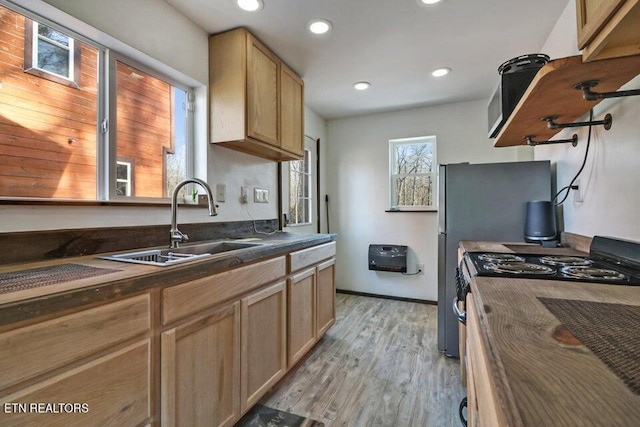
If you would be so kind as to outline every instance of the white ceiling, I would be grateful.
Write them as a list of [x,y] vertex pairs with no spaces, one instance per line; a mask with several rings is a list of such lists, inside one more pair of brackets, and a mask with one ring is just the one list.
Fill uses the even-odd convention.
[[[305,80],[305,104],[324,118],[329,119],[467,100],[489,99],[498,82],[497,68],[502,62],[519,55],[538,52],[569,0],[445,0],[433,6],[420,5],[417,0],[264,0],[264,9],[254,14],[238,9],[234,0],[165,0],[208,32],[213,34],[244,25]],[[306,30],[306,23],[313,18],[324,18],[332,22],[334,30],[323,36],[313,35]],[[449,67],[454,71],[446,77],[438,79],[431,77],[430,72],[438,67]],[[355,91],[351,84],[362,80],[371,82],[372,86],[368,91]]]

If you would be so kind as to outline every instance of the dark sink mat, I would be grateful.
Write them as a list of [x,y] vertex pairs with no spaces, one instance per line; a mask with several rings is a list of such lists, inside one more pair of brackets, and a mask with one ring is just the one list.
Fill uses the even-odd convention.
[[23,290],[71,281],[85,278],[98,276],[123,270],[101,268],[69,263],[58,265],[31,269],[13,272],[0,273],[0,294],[8,293]]
[[629,388],[635,395],[640,395],[640,340],[638,336],[640,321],[640,306],[572,300],[545,298],[538,298],[565,327],[607,365]]
[[256,404],[236,423],[234,427],[324,427],[324,423],[320,422],[293,414],[275,409],[262,405]]

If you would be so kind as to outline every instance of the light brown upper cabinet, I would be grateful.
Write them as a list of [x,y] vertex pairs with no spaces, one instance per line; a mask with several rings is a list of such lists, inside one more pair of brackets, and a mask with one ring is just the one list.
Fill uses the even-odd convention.
[[302,158],[303,149],[303,81],[263,44],[244,28],[239,28],[231,31],[210,36],[210,122],[211,142],[223,144],[223,146],[271,160],[282,161]]
[[304,85],[302,80],[288,67],[282,63],[280,77],[280,110],[281,148],[296,155],[301,158],[303,154],[303,92]]
[[578,47],[583,50],[583,60],[587,61],[640,54],[640,0],[576,0],[577,12]]

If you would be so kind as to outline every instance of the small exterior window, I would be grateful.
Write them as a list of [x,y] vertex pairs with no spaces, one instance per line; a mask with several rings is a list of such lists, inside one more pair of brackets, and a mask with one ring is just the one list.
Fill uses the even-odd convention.
[[311,223],[311,151],[305,150],[303,159],[289,162],[289,225],[302,225]]
[[80,86],[80,46],[73,38],[53,28],[29,19],[25,17],[25,53],[24,70],[30,73],[63,84],[78,87]]
[[117,196],[128,196],[128,197],[132,195],[133,179],[133,172],[132,163],[127,161],[117,161],[116,166],[116,184],[115,188]]
[[437,165],[436,158],[436,136],[431,136],[390,140],[390,210],[434,210],[436,206],[436,170]]

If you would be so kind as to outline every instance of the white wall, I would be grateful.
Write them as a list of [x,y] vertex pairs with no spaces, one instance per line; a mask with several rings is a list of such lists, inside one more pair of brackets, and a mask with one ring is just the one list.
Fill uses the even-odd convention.
[[[433,135],[437,136],[437,161],[442,164],[465,162],[479,163],[524,160],[532,160],[533,153],[530,147],[493,149],[492,140],[487,139],[486,109],[488,100],[480,100],[328,121],[327,188],[330,200],[330,216],[332,231],[338,233],[337,284],[338,289],[437,301],[437,212],[385,212],[389,207],[389,139]],[[409,271],[413,271],[417,262],[425,265],[425,276],[403,276],[396,273],[368,271],[368,245],[377,243],[406,245],[410,247]]]
[[[594,109],[594,119],[600,119],[607,113],[613,114],[613,124],[610,130],[606,131],[600,126],[593,127],[593,135],[585,168],[579,178],[582,189],[583,203],[576,202],[572,193],[563,205],[564,227],[566,231],[589,236],[598,235],[612,236],[640,241],[640,148],[640,96],[604,101]],[[535,158],[541,160],[549,159],[557,167],[557,187],[560,188],[568,184],[580,168],[584,158],[587,138],[587,127],[576,131],[580,140],[576,149],[568,145],[539,147],[535,148]],[[555,58],[577,54],[575,4],[571,0],[548,39],[543,49]],[[623,87],[629,89],[640,89],[640,76]],[[566,131],[559,134],[559,138],[569,137],[573,132]],[[588,120],[588,114],[578,120]]]
[[[253,219],[271,219],[277,217],[276,189],[276,164],[262,159],[209,144],[207,126],[208,34],[162,0],[111,0],[107,2],[64,0],[20,0],[14,2],[27,9],[60,23],[77,32],[118,50],[149,66],[154,66],[170,71],[183,82],[196,87],[196,127],[195,131],[196,155],[195,175],[207,180],[214,190],[217,183],[225,183],[227,187],[227,201],[220,204],[218,217],[209,217],[204,209],[181,209],[178,215],[179,222],[229,221]],[[0,232],[157,224],[169,224],[169,207],[72,206],[48,206],[0,205]],[[251,196],[249,205],[240,205],[240,185],[270,189],[271,200],[269,204],[254,204]]]

